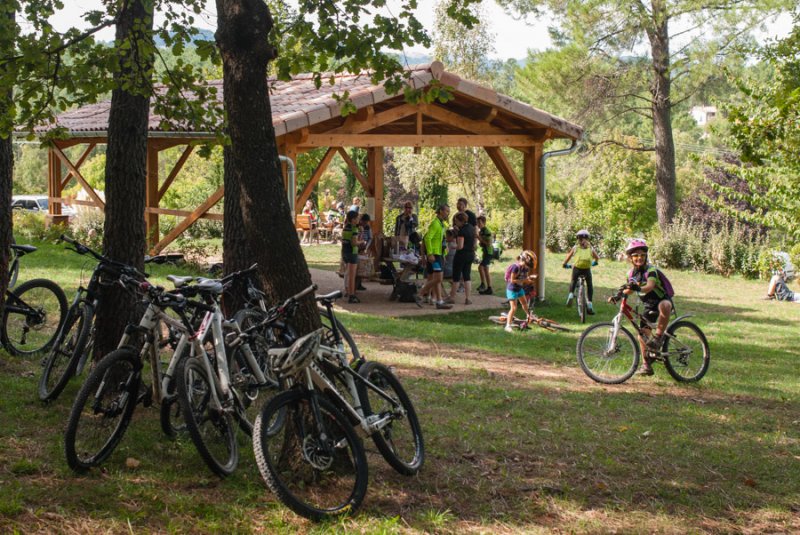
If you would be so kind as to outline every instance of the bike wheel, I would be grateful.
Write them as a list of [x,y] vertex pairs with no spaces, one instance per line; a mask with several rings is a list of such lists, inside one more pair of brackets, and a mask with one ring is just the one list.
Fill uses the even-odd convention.
[[584,284],[579,283],[577,294],[577,299],[576,299],[579,318],[581,323],[585,323],[586,317],[587,306],[586,297],[586,292]]
[[51,346],[66,315],[68,308],[68,303],[63,291],[55,282],[45,279],[33,279],[22,284],[7,293],[3,314],[0,336],[4,345],[10,353],[16,356],[32,356],[48,350]]
[[82,472],[103,462],[111,454],[122,438],[130,422],[138,398],[141,381],[141,365],[138,354],[133,348],[125,347],[108,353],[97,365],[79,391],[71,410],[65,433],[65,453],[68,465],[75,471]]
[[327,518],[351,513],[360,506],[366,493],[368,478],[367,461],[363,446],[349,422],[327,399],[307,391],[293,390],[276,396],[263,409],[256,420],[253,435],[254,453],[259,470],[267,485],[286,506],[299,515],[317,521]]
[[700,380],[707,372],[710,362],[710,350],[706,337],[699,327],[688,321],[679,321],[668,327],[662,351],[665,355],[665,366],[668,372],[677,382],[695,382]]
[[613,331],[613,325],[610,321],[589,326],[581,335],[577,344],[577,358],[582,370],[592,379],[603,384],[617,384],[628,380],[635,372],[638,366],[640,357],[640,348],[634,336],[625,328],[621,325],[614,344],[611,348],[611,338]]
[[39,399],[43,401],[52,401],[58,397],[76,371],[79,359],[86,348],[91,329],[92,315],[88,307],[79,302],[69,309],[63,326],[59,331],[54,343],[45,361],[38,387]]
[[196,358],[184,358],[179,365],[177,375],[177,389],[187,429],[199,453],[210,469],[221,478],[233,473],[238,464],[239,454],[233,421],[231,414],[222,409],[214,406],[213,391],[216,387],[213,379],[209,377],[202,362]]
[[391,417],[387,425],[373,434],[372,438],[383,457],[395,470],[404,475],[414,475],[420,470],[424,462],[424,445],[421,428],[415,411],[411,401],[398,379],[387,366],[376,362],[365,362],[359,370],[359,374],[377,387],[387,396],[400,405],[398,407],[366,386],[366,395],[362,396],[362,400],[365,416],[376,415],[380,418]]

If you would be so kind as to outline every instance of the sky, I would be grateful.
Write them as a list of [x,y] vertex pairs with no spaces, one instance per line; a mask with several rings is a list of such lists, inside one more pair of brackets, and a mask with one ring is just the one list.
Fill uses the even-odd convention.
[[[483,4],[490,24],[490,30],[495,36],[495,52],[491,56],[495,59],[522,59],[526,57],[528,49],[544,50],[551,44],[546,26],[546,21],[536,21],[530,25],[507,14],[493,0],[485,0]],[[57,29],[63,30],[72,26],[85,26],[80,19],[80,14],[91,9],[98,9],[101,4],[100,0],[67,0],[64,11],[60,13],[54,23]],[[418,8],[417,17],[431,35],[434,22],[434,10],[438,0],[418,0]],[[216,24],[215,2],[210,0],[206,4],[207,8],[198,18],[196,26],[214,30]],[[764,37],[782,37],[791,30],[791,18],[786,16],[770,25]],[[428,51],[421,47],[405,50],[406,54],[417,56],[428,54]],[[104,33],[100,34],[99,38],[108,41],[113,40],[113,29],[109,29]]]
[[[532,27],[505,14],[502,9],[493,1],[484,2],[489,19],[492,21],[491,30],[496,36],[494,58],[525,58],[527,48],[544,49],[550,42],[544,22]],[[99,9],[100,0],[66,0],[64,11],[53,21],[56,28],[61,30],[74,26],[85,26],[80,19],[80,14],[91,9]],[[419,0],[418,17],[430,34],[433,27],[433,14],[437,0]],[[216,18],[214,2],[210,0],[207,4],[207,10],[199,16],[196,26],[207,29],[214,29],[216,25]],[[427,54],[426,50],[420,47],[406,50],[407,54],[418,55]],[[113,29],[99,35],[101,40],[113,40]]]

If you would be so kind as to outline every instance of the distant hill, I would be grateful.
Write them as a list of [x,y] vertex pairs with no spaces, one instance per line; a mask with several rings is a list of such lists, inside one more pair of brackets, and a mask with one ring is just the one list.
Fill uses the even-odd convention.
[[[214,35],[214,31],[207,29],[196,28],[198,33],[194,38],[194,40],[211,41],[215,41]],[[157,47],[161,47],[165,46],[164,40],[156,36],[155,43]]]

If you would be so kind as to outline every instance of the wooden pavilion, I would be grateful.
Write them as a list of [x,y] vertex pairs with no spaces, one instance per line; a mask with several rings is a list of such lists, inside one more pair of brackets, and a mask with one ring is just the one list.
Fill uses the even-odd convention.
[[[542,260],[544,231],[541,224],[544,207],[542,170],[544,142],[556,139],[579,140],[582,135],[581,127],[446,71],[439,61],[410,68],[410,82],[417,88],[425,88],[435,81],[452,90],[454,98],[446,103],[412,104],[406,102],[403,95],[389,95],[381,85],[374,85],[366,74],[337,75],[335,84],[315,88],[311,75],[300,75],[288,82],[273,81],[271,92],[272,119],[280,154],[296,161],[298,154],[320,147],[328,148],[301,192],[294,192],[295,211],[299,212],[336,153],[341,156],[366,191],[368,212],[374,214],[375,228],[382,229],[384,147],[483,147],[524,209],[523,247],[534,250]],[[153,253],[159,252],[199,219],[222,220],[222,214],[211,211],[223,196],[223,186],[192,211],[166,209],[159,206],[160,201],[173,183],[196,145],[213,138],[207,132],[167,131],[160,128],[161,117],[151,112],[148,145],[145,219]],[[62,192],[74,179],[87,192],[89,201],[70,201],[104,209],[104,202],[81,175],[80,168],[98,144],[106,143],[110,100],[64,113],[57,118],[57,125],[67,130],[69,138],[53,142],[49,149],[48,183],[51,221],[61,221]],[[186,147],[167,177],[159,177],[159,152],[177,146]],[[363,175],[345,151],[345,147],[359,147],[368,150],[367,175]],[[184,218],[167,235],[159,237],[159,215],[170,215]],[[358,112],[341,117],[341,106],[332,96],[348,92]],[[516,172],[503,149],[512,149],[522,154],[522,173]],[[63,149],[81,145],[85,147],[79,158],[71,162]],[[540,264],[540,292],[544,286],[543,260]],[[210,82],[218,87],[218,98],[222,100],[222,82]]]

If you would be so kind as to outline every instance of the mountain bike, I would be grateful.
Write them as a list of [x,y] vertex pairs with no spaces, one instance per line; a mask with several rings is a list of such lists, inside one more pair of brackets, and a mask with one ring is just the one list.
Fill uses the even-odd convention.
[[412,403],[399,380],[389,368],[377,362],[348,361],[332,308],[333,301],[342,295],[340,291],[315,298],[332,316],[331,335],[336,345],[329,345],[323,328],[301,338],[289,348],[271,348],[269,352],[272,369],[288,390],[272,399],[257,417],[253,433],[254,452],[259,469],[268,486],[286,506],[301,515],[314,520],[350,513],[359,506],[366,492],[368,472],[361,436],[370,436],[387,462],[397,471],[405,475],[417,474],[424,462],[424,444],[421,429]]
[[9,248],[8,271],[8,282],[7,289],[12,289],[16,284],[19,272],[19,258],[28,252],[32,252],[36,250],[34,246],[26,245],[18,246],[12,236],[12,241]]
[[[67,312],[67,299],[62,289],[53,281],[46,279],[32,279],[6,291],[0,326],[0,344],[12,355],[23,357],[35,356],[49,349],[53,343]],[[15,253],[15,263],[22,256],[38,249],[32,245],[11,245],[12,249]],[[19,269],[18,263],[15,272],[9,274],[14,283]]]
[[[628,304],[628,295],[622,293],[631,286],[626,284],[620,288],[611,301],[619,304],[619,311],[612,321],[594,324],[586,329],[579,338],[576,349],[578,362],[585,373],[595,381],[606,384],[617,384],[628,380],[635,372],[639,365],[641,349],[637,339],[622,323],[623,318],[627,318],[637,335],[646,342],[655,331],[655,324],[647,320]],[[710,349],[705,335],[697,325],[687,320],[692,314],[677,316],[669,323],[664,333],[663,345],[657,350],[647,349],[645,356],[655,361],[663,362],[668,372],[677,382],[698,382],[707,372],[710,362]]]
[[[581,323],[585,323],[587,314],[589,310],[588,288],[585,275],[579,274],[576,280],[573,293],[578,314]],[[564,264],[564,269],[572,269],[574,265],[568,264]],[[591,266],[596,266],[597,262],[593,261]]]
[[[206,307],[203,302],[189,300],[182,291],[167,292],[162,288],[122,273],[117,282],[129,291],[140,292],[148,305],[138,324],[128,324],[117,349],[104,356],[88,376],[78,393],[72,406],[65,430],[64,449],[68,465],[77,472],[83,472],[102,463],[109,457],[121,440],[130,423],[137,403],[149,408],[154,399],[160,402],[161,428],[167,436],[173,437],[185,428],[174,409],[177,405],[175,386],[179,361],[188,357],[188,347],[209,341],[204,335],[190,340],[191,327],[197,324],[198,312]],[[164,332],[180,337],[167,361],[162,360],[160,350],[172,341],[164,338]],[[150,386],[144,384],[145,363],[149,364],[152,382]],[[175,312],[179,319],[167,313],[168,309]]]
[[95,333],[94,327],[96,311],[100,301],[100,286],[108,286],[117,282],[122,274],[144,281],[147,275],[128,265],[114,261],[66,235],[61,235],[60,240],[72,245],[69,249],[81,255],[90,255],[99,262],[93,271],[87,287],[79,286],[60,330],[49,353],[43,362],[43,367],[38,386],[39,399],[46,402],[55,400],[67,385],[71,377],[81,374],[87,362],[92,362]]

